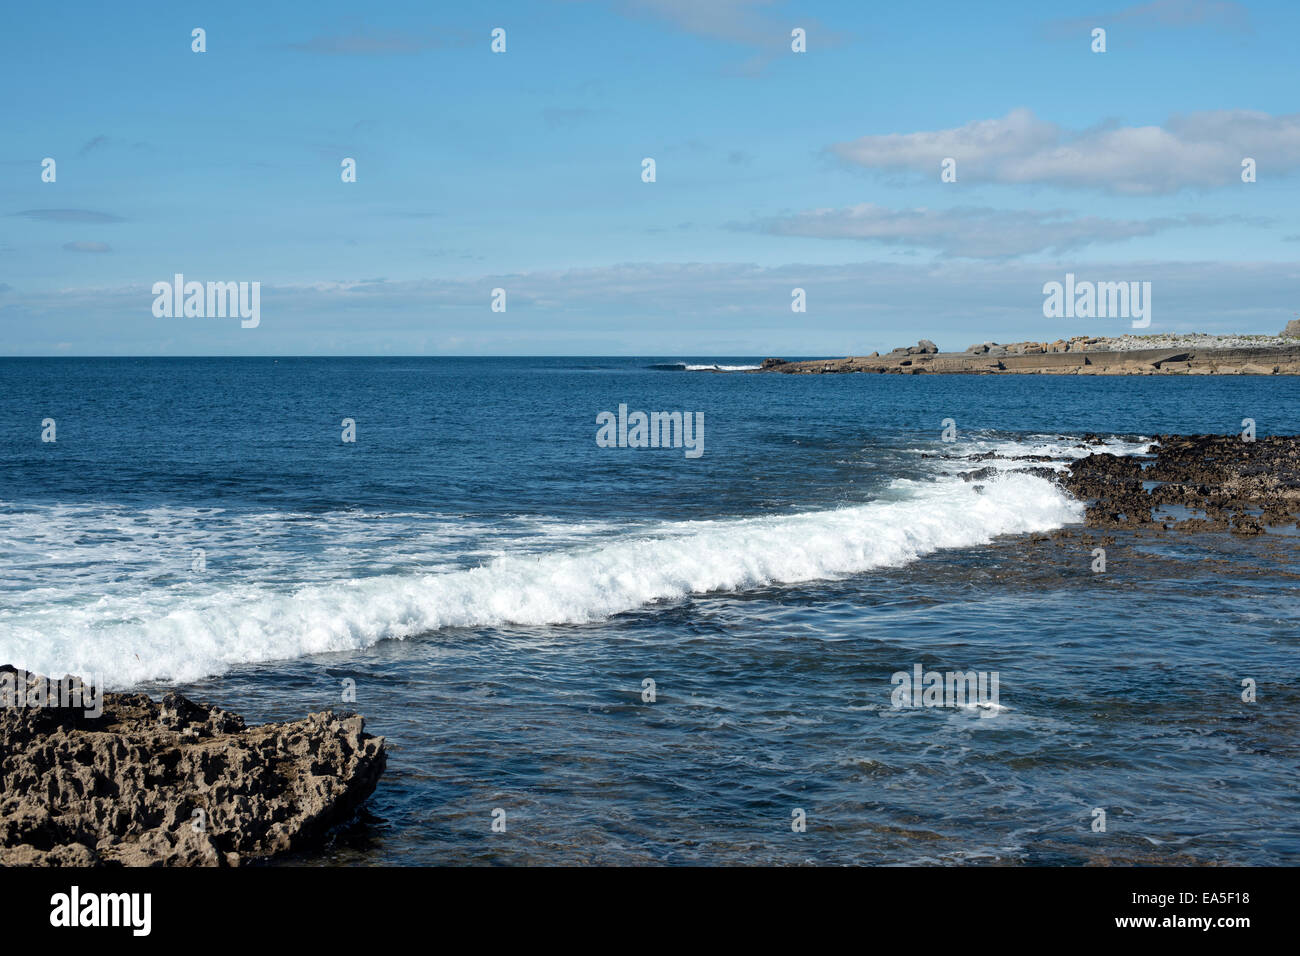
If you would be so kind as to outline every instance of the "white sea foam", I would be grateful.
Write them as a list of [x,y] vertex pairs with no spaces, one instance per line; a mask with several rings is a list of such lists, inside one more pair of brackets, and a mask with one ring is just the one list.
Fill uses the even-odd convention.
[[[678,600],[688,595],[831,578],[904,564],[937,550],[982,545],[997,535],[1046,531],[1080,519],[1083,507],[1043,478],[1010,473],[978,487],[950,476],[933,481],[898,481],[883,499],[849,507],[793,515],[671,523],[600,534],[581,543],[533,553],[513,551],[472,569],[443,562],[432,570],[325,581],[319,573],[294,586],[280,575],[249,573],[149,588],[141,581],[70,595],[52,595],[0,609],[0,660],[48,674],[98,673],[116,687],[151,679],[185,681],[224,671],[237,664],[362,648],[384,639],[406,638],[447,628],[589,623],[657,602]],[[564,541],[583,541],[579,528],[563,527]]]
[[[1086,443],[1077,438],[1053,435],[1033,435],[1020,439],[993,438],[974,435],[958,443],[939,446],[938,453],[958,457],[933,460],[936,468],[947,473],[956,473],[989,466],[1009,470],[1047,467],[1057,471],[1064,471],[1071,462],[1095,453],[1108,453],[1121,456],[1142,455],[1151,451],[1152,441],[1144,439],[1132,441],[1111,436],[1096,442]],[[1018,460],[1026,456],[1044,456],[1052,460],[1047,462]],[[972,462],[965,456],[977,456],[991,453],[993,457]],[[918,452],[936,453],[936,448],[911,449]]]
[[762,366],[751,364],[738,365],[710,364],[691,364],[681,361],[652,366],[652,368],[665,369],[679,369],[689,371],[721,371],[728,372],[758,370]]

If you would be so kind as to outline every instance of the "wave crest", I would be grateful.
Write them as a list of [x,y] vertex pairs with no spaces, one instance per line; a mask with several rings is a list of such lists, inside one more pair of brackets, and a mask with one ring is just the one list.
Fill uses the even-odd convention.
[[149,680],[190,681],[246,663],[363,648],[385,639],[402,639],[447,628],[589,623],[660,601],[680,600],[690,595],[834,578],[908,563],[938,550],[985,544],[998,535],[1047,531],[1082,518],[1082,505],[1039,476],[1010,473],[979,486],[949,477],[923,482],[896,480],[893,488],[901,497],[830,510],[790,515],[670,523],[651,529],[621,533],[600,543],[538,554],[501,556],[478,568],[387,575],[303,586],[290,592],[251,584],[230,585],[215,593],[180,597],[181,604],[164,615],[132,620],[129,599],[105,598],[51,621],[15,623],[0,633],[0,660],[47,674],[82,673],[102,676],[113,687]]

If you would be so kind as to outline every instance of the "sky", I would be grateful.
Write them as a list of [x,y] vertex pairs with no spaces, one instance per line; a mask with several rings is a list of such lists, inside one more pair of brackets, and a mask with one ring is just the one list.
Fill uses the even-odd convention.
[[[0,42],[0,355],[640,355],[673,358],[859,355],[931,338],[947,351],[976,343],[1132,332],[1128,318],[1046,318],[1042,285],[1074,273],[1080,281],[1151,281],[1151,325],[1142,332],[1276,333],[1300,312],[1300,3],[1193,0],[894,4],[848,0],[551,0],[358,4],[318,0],[269,3],[48,3],[10,6]],[[153,286],[179,273],[189,282],[260,282],[260,321],[252,329],[229,317],[156,317]],[[356,160],[356,182],[343,182],[343,159]],[[941,163],[955,159],[956,181],[942,182]],[[806,312],[791,311],[794,288],[804,289]],[[1255,182],[1242,182],[1244,158],[1255,160]],[[793,30],[805,31],[806,53],[792,50]],[[1106,52],[1094,52],[1094,28],[1105,29]],[[505,289],[505,311],[493,311],[493,289]],[[505,31],[505,52],[491,49],[496,28]],[[655,181],[643,181],[644,159],[655,160]],[[205,31],[205,52],[193,51],[195,28]]]

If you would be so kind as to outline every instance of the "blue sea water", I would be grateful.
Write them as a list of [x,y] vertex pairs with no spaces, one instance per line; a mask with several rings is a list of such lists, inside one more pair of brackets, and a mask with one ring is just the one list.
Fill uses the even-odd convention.
[[[1260,435],[1300,432],[1300,380],[1285,377],[793,376],[685,371],[689,365],[753,366],[755,358],[0,359],[0,661],[48,673],[77,672],[157,695],[173,688],[262,722],[332,707],[358,710],[389,745],[389,767],[363,816],[309,863],[422,863],[1300,863],[1299,552],[1294,531],[1257,538],[1111,535],[1104,574],[1079,530],[1083,508],[1015,456],[1048,455],[1056,464],[1098,449],[1137,455],[1157,433],[1236,433],[1252,417]],[[598,446],[597,414],[628,410],[702,412],[704,453]],[[892,674],[923,670],[998,672],[1001,708],[892,707]],[[960,471],[1002,463],[1005,476],[968,483]],[[1257,682],[1258,700],[1242,701],[1242,680]],[[1057,544],[1042,538],[1060,527],[1077,531]],[[955,422],[957,442],[941,441],[945,418]],[[354,419],[356,442],[343,442],[343,419]]]

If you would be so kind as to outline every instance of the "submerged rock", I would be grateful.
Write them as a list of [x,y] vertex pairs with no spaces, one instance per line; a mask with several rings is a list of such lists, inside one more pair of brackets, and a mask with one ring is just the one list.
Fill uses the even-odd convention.
[[172,692],[157,703],[144,694],[84,694],[76,678],[54,681],[10,667],[0,667],[0,865],[235,865],[309,846],[351,815],[373,791],[387,762],[383,738],[364,733],[364,718],[325,711],[295,721],[246,727],[241,717]]

